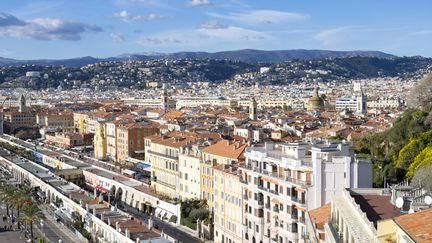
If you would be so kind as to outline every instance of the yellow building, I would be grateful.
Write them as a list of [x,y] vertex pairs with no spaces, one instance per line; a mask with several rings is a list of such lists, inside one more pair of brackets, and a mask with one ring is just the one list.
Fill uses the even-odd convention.
[[430,225],[430,221],[432,217],[432,209],[425,209],[425,210],[417,212],[411,214],[407,214],[390,219],[378,221],[377,230],[377,235],[378,241],[383,243],[392,242],[432,242],[432,228]]
[[67,112],[58,112],[54,113],[49,113],[37,114],[36,120],[37,124],[41,127],[56,128],[62,132],[74,132],[74,118],[73,113]]
[[214,207],[214,182],[213,167],[217,165],[232,165],[245,160],[243,154],[247,144],[233,143],[227,140],[221,140],[213,145],[207,147],[202,150],[202,161],[200,170],[201,174],[201,195],[202,199],[206,200],[210,210],[212,211]]
[[178,192],[180,175],[179,170],[179,155],[184,147],[194,141],[196,137],[186,136],[180,133],[173,133],[166,136],[153,136],[145,139],[145,146],[148,147],[145,151],[145,160],[151,162],[152,178],[151,184],[158,194],[166,195],[170,197],[177,198],[179,197]]
[[107,143],[105,131],[105,122],[98,122],[96,126],[94,138],[93,137],[94,156],[95,158],[100,160],[104,160],[106,159],[107,147]]
[[83,134],[88,132],[86,130],[87,126],[87,121],[89,116],[87,112],[74,112],[73,115],[74,125],[75,129],[77,132]]
[[242,228],[243,211],[242,200],[242,185],[238,171],[238,167],[235,165],[219,165],[214,167],[214,225],[215,229],[214,234],[214,239],[215,243],[220,243],[227,242],[238,243],[242,242],[242,235],[243,237]]

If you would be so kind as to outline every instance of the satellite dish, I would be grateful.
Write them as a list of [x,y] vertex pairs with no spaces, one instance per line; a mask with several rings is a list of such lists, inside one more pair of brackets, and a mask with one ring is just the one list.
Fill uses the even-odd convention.
[[415,212],[412,208],[410,210],[409,208],[408,214],[411,214]]
[[432,197],[430,195],[426,195],[428,196],[425,196],[424,200],[425,204],[430,205],[432,204]]
[[404,203],[404,199],[402,197],[398,197],[395,202],[396,207],[398,208],[402,208]]

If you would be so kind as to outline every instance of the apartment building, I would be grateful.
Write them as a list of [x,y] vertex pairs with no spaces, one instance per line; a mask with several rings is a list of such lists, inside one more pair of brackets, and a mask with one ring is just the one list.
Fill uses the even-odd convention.
[[97,125],[95,125],[95,132],[93,140],[94,156],[97,159],[101,160],[105,160],[106,159],[107,151],[107,143],[105,127],[105,122],[101,121],[103,122],[97,122]]
[[62,132],[68,133],[69,132],[74,132],[74,124],[73,113],[67,112],[57,112],[53,113],[45,113],[37,114],[36,117],[36,122],[39,127],[54,128]]
[[21,112],[15,111],[5,111],[3,114],[4,118],[4,122],[5,132],[9,133],[13,133],[15,131],[20,128],[30,128],[35,126],[36,124],[36,115],[34,112],[30,111]]
[[117,147],[117,130],[120,126],[129,124],[133,123],[133,120],[127,119],[118,119],[120,120],[109,121],[105,122],[105,134],[107,146],[106,153],[106,158],[116,162],[120,160],[118,160]]
[[144,138],[156,134],[158,130],[156,126],[151,124],[129,123],[131,124],[127,124],[119,126],[116,131],[116,149],[117,147],[116,156],[116,161],[124,161],[129,157],[139,159],[144,159]]
[[181,200],[194,199],[200,199],[201,195],[201,175],[200,171],[201,157],[201,152],[200,148],[199,143],[197,143],[187,147],[179,154],[179,170],[180,174],[179,183],[179,197]]
[[202,196],[201,198],[206,200],[210,210],[212,211],[214,207],[214,181],[213,166],[220,165],[232,165],[245,160],[243,154],[247,146],[246,144],[242,144],[238,142],[233,142],[226,140],[221,140],[216,143],[207,147],[202,150],[202,161],[200,169],[201,175],[201,190]]
[[214,239],[215,243],[230,243],[242,242],[243,230],[243,210],[242,197],[243,193],[240,172],[237,165],[219,165],[214,167],[214,235]]
[[349,144],[344,142],[338,143],[319,142],[319,143],[301,142],[279,144],[267,143],[262,146],[253,146],[245,151],[246,163],[240,169],[242,173],[242,180],[245,184],[244,189],[244,233],[243,238],[248,242],[269,242],[273,240],[280,243],[293,242],[300,242],[305,231],[305,224],[306,210],[317,208],[329,202],[333,196],[341,194],[345,188],[366,187],[371,187],[371,163],[359,160],[355,157]]
[[151,182],[152,188],[156,190],[157,193],[176,198],[179,197],[178,191],[180,178],[179,167],[179,154],[181,154],[185,146],[190,144],[196,140],[196,138],[193,134],[177,133],[172,133],[166,136],[151,136],[145,139],[145,160],[151,163],[151,171],[152,169],[151,178],[152,178]]
[[87,112],[75,112],[74,111],[73,116],[75,131],[82,134],[87,133],[86,129],[87,127],[87,123],[89,115],[89,113]]

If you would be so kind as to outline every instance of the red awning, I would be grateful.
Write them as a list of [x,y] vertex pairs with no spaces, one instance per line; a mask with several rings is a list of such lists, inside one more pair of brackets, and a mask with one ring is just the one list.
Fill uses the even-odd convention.
[[104,192],[109,192],[109,190],[104,188],[100,186],[96,186],[96,190],[97,189]]

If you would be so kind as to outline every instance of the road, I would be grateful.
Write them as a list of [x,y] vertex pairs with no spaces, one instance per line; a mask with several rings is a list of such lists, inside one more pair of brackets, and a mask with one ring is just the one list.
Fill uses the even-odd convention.
[[[186,232],[185,232],[174,226],[155,217],[152,217],[154,226],[158,226],[158,230],[163,230],[166,234],[184,243],[201,243],[202,241]],[[138,211],[138,210],[128,205],[122,204],[123,208],[122,210],[132,215],[136,218],[143,220],[145,222],[147,222],[149,217],[148,215]]]

